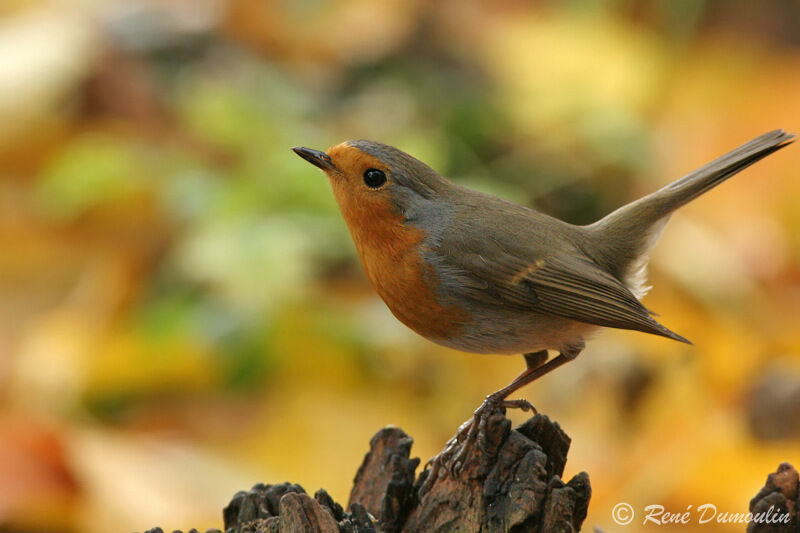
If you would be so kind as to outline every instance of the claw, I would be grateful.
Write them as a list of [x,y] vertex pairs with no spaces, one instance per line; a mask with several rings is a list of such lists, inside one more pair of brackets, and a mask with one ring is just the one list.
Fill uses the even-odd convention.
[[485,440],[488,418],[496,408],[516,408],[526,411],[537,412],[534,406],[528,401],[523,399],[515,400],[505,400],[490,394],[475,411],[473,416],[462,424],[455,435],[449,440],[442,451],[426,463],[426,468],[430,468],[429,475],[418,491],[420,499],[432,488],[442,471],[454,479],[460,475],[467,462],[467,458],[476,444],[483,453],[487,453],[482,444]]
[[516,400],[505,400],[498,405],[507,408],[516,408],[521,410],[525,412],[529,411],[536,415],[538,411],[528,400],[522,399]]
[[470,451],[474,443],[477,439],[478,428],[480,421],[476,418],[474,418],[469,421],[470,422],[465,440],[458,442],[459,446],[454,451],[454,455],[448,469],[450,475],[454,478],[460,474],[461,470],[466,463],[465,457]]
[[460,426],[458,431],[447,443],[441,452],[429,460],[426,464],[426,468],[430,467],[430,472],[426,480],[418,491],[421,498],[432,487],[442,470],[452,477],[456,477],[461,467],[459,459],[460,452],[463,448],[463,444],[470,439],[469,435],[472,433],[474,424],[473,419],[469,419]]

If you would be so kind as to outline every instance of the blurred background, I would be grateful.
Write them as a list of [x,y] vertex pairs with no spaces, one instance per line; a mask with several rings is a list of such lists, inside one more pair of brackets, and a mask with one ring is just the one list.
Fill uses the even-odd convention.
[[[235,492],[258,482],[296,481],[312,492],[323,486],[343,504],[372,434],[387,423],[400,426],[416,440],[412,453],[424,460],[436,453],[486,395],[507,383],[523,368],[523,359],[452,352],[419,338],[395,320],[367,284],[325,177],[290,151],[297,144],[322,149],[351,138],[368,138],[399,146],[455,180],[540,209],[575,223],[587,223],[773,128],[800,131],[800,3],[731,1],[479,2],[406,0],[239,0],[59,1],[3,0],[0,6],[0,532],[99,532],[221,526],[221,509]],[[594,490],[585,529],[636,532],[610,520],[615,503],[660,504],[677,512],[711,502],[721,511],[746,512],[749,500],[782,460],[800,464],[800,148],[792,146],[758,164],[674,216],[653,256],[648,307],[658,311],[664,324],[695,342],[694,347],[632,332],[606,331],[574,362],[522,392],[574,438],[566,475],[587,470]],[[706,532],[743,531],[744,526],[707,524]]]

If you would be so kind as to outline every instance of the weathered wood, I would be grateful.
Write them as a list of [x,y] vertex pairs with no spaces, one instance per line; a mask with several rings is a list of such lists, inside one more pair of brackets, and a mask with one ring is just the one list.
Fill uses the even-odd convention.
[[374,519],[357,503],[353,504],[348,514],[323,490],[318,491],[312,499],[300,485],[286,483],[275,485],[256,484],[251,490],[238,492],[223,512],[225,533],[377,533],[374,524]]
[[[537,415],[515,430],[511,430],[511,423],[499,409],[487,419],[486,430],[479,434],[477,444],[465,458],[463,467],[455,476],[443,469],[438,472],[429,489],[410,511],[402,531],[408,533],[455,531],[464,532],[567,532],[578,531],[585,517],[591,492],[587,475],[581,472],[566,484],[559,478],[563,471],[570,439],[558,426],[543,415]],[[430,468],[420,474],[420,482],[424,482],[431,473]]]
[[410,457],[412,441],[402,430],[393,427],[382,429],[371,439],[370,449],[356,475],[347,513],[322,490],[312,500],[299,485],[257,485],[247,492],[239,492],[224,511],[226,533],[296,532],[301,533],[341,533],[512,532],[571,532],[579,530],[585,517],[591,491],[587,475],[582,472],[565,484],[561,479],[571,439],[544,415],[537,415],[513,431],[502,408],[488,416],[485,427],[464,459],[464,466],[455,474],[440,468],[423,495],[420,489],[433,471],[429,466],[414,478],[420,460]]
[[[287,483],[271,485],[258,484],[250,490],[237,493],[223,512],[225,533],[438,533],[457,532],[566,533],[579,531],[585,518],[591,493],[588,476],[582,472],[565,483],[562,477],[571,440],[559,426],[543,415],[536,415],[514,430],[501,408],[489,416],[473,447],[463,460],[463,467],[456,474],[440,468],[430,483],[425,483],[434,470],[427,466],[415,477],[419,459],[411,458],[412,439],[398,428],[388,427],[379,431],[370,441],[370,448],[356,474],[347,512],[322,489],[311,498],[300,485]],[[750,503],[750,511],[755,515],[761,514],[762,521],[749,523],[747,533],[800,533],[800,475],[790,464],[784,463],[768,477],[765,485]],[[771,517],[788,515],[789,522],[763,519],[772,508]],[[163,533],[158,527],[146,533]]]
[[397,533],[402,527],[405,516],[410,506],[415,478],[415,472],[420,462],[418,458],[410,459],[410,453],[413,440],[399,428],[388,427],[379,431],[370,441],[370,449],[356,475],[350,497],[349,506],[356,502],[361,504],[377,518],[382,531],[389,533]]
[[[768,475],[765,485],[750,502],[749,509],[754,517],[760,516],[759,520],[754,520],[747,526],[747,533],[800,533],[800,475],[789,463],[781,463],[776,472]],[[775,517],[784,516],[788,513],[789,521],[780,520],[776,524]]]

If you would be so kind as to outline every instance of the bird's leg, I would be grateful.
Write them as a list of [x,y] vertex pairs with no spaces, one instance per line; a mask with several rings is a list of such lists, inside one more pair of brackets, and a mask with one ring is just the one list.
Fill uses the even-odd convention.
[[443,451],[428,462],[431,469],[427,479],[420,490],[420,497],[435,483],[442,465],[452,477],[463,467],[464,460],[482,432],[485,433],[486,423],[489,416],[497,407],[514,408],[536,412],[535,407],[526,400],[507,400],[508,396],[520,388],[568,362],[576,358],[585,345],[581,343],[561,352],[551,360],[547,361],[548,351],[544,350],[524,355],[528,367],[507,386],[487,396],[481,406],[475,411],[474,416],[462,425],[455,436],[449,440]]
[[551,360],[544,362],[547,357],[547,351],[525,354],[525,359],[528,367],[507,386],[487,396],[481,406],[475,411],[467,437],[451,461],[450,467],[454,473],[461,467],[475,442],[480,442],[479,436],[484,433],[489,415],[498,407],[515,408],[536,413],[536,408],[526,399],[507,400],[508,396],[522,387],[577,357],[585,345],[581,344],[561,352]]
[[[430,466],[430,471],[427,479],[421,490],[421,494],[427,491],[436,479],[442,466],[446,467],[451,475],[455,473],[455,461],[451,461],[453,455],[461,456],[460,450],[471,448],[471,444],[467,447],[465,443],[472,443],[476,439],[481,428],[476,421],[485,420],[486,417],[479,417],[479,413],[486,404],[485,400],[481,407],[475,412],[473,417],[462,424],[456,434],[447,442],[443,451],[429,460],[425,467]],[[517,379],[521,378],[526,372],[539,366],[547,360],[548,354],[546,350],[524,354],[527,369]],[[524,409],[528,406],[518,405],[503,405],[507,407],[519,407]]]
[[[548,353],[546,349],[541,351],[523,354],[526,364],[526,370],[521,373],[514,381],[521,379],[530,372],[542,366],[548,360]],[[507,408],[518,408],[524,411],[531,411],[536,414],[536,410],[532,404],[526,400],[522,399],[518,400],[508,400],[502,399],[501,402],[492,407],[501,406]]]
[[497,407],[512,408],[518,408],[524,411],[531,411],[536,413],[536,409],[526,400],[506,400],[505,398],[518,388],[522,387],[526,382],[510,390],[502,397],[492,398],[501,392],[504,391],[520,380],[523,379],[533,371],[544,365],[548,358],[548,353],[546,349],[541,351],[523,354],[526,364],[526,370],[521,373],[509,386],[488,396],[483,403],[475,413],[477,417],[481,408],[487,409],[490,411]]
[[[531,411],[536,412],[534,407],[526,400],[512,400],[510,401],[505,399],[511,391],[509,391],[504,397],[493,398],[499,391],[487,397],[482,404],[475,412],[473,418],[462,425],[457,436],[459,438],[466,429],[466,440],[460,439],[454,444],[474,441],[481,429],[484,429],[487,416],[497,407],[512,408],[518,408],[524,411]],[[521,373],[512,383],[516,382],[532,371],[542,366],[547,361],[548,355],[547,349],[536,352],[523,354],[526,362],[526,370]],[[475,422],[479,422],[484,425],[481,427]]]
[[[505,399],[511,394],[526,385],[577,357],[584,347],[584,343],[582,342],[561,351],[559,355],[548,361],[536,365],[536,363],[542,360],[541,352],[537,352],[533,354],[526,354],[525,359],[528,364],[528,368],[524,371],[507,386],[489,395],[481,406],[475,413],[476,417],[482,409],[484,410],[490,407],[492,409],[498,406],[509,407],[518,407],[515,405],[508,405],[509,401]],[[526,402],[526,405],[532,409],[532,405]],[[528,410],[521,406],[518,406],[524,410]],[[546,352],[544,352],[544,358],[546,358]]]
[[548,357],[548,353],[547,350],[541,350],[541,351],[523,354],[526,364],[527,369],[537,368],[546,362]]

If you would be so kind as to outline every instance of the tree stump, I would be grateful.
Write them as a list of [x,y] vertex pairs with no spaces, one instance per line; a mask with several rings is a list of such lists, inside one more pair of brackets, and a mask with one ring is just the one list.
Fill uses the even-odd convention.
[[419,490],[431,474],[431,468],[426,468],[415,478],[420,461],[410,457],[412,441],[400,428],[390,427],[382,429],[371,439],[370,449],[356,475],[347,512],[322,489],[311,499],[299,485],[257,485],[247,492],[238,493],[224,511],[225,533],[415,533],[438,532],[578,532],[586,515],[591,492],[587,473],[580,473],[566,483],[561,479],[570,442],[569,438],[558,425],[543,415],[536,415],[514,430],[502,409],[497,409],[487,420],[486,430],[480,434],[458,473],[453,475],[441,469],[424,494]]
[[[749,509],[753,516],[759,516],[758,520],[752,521],[747,528],[747,533],[795,533],[800,532],[800,474],[788,463],[782,463],[775,473],[769,474],[765,485],[750,502]],[[783,520],[786,516],[789,520]]]
[[[223,511],[225,533],[425,533],[470,532],[555,533],[579,531],[585,518],[591,492],[588,475],[582,471],[566,483],[561,480],[571,440],[557,424],[539,413],[514,430],[502,409],[498,409],[488,418],[486,426],[456,475],[440,469],[436,478],[426,483],[433,470],[427,467],[416,477],[419,459],[411,457],[412,439],[399,428],[387,427],[377,432],[370,442],[370,448],[356,474],[347,511],[320,488],[311,498],[298,484],[258,484],[248,491],[238,492]],[[790,464],[784,463],[768,477],[765,485],[750,502],[750,512],[761,519],[748,524],[746,533],[800,533],[800,475]],[[159,527],[145,533],[164,533]],[[222,533],[213,528],[206,533]]]

